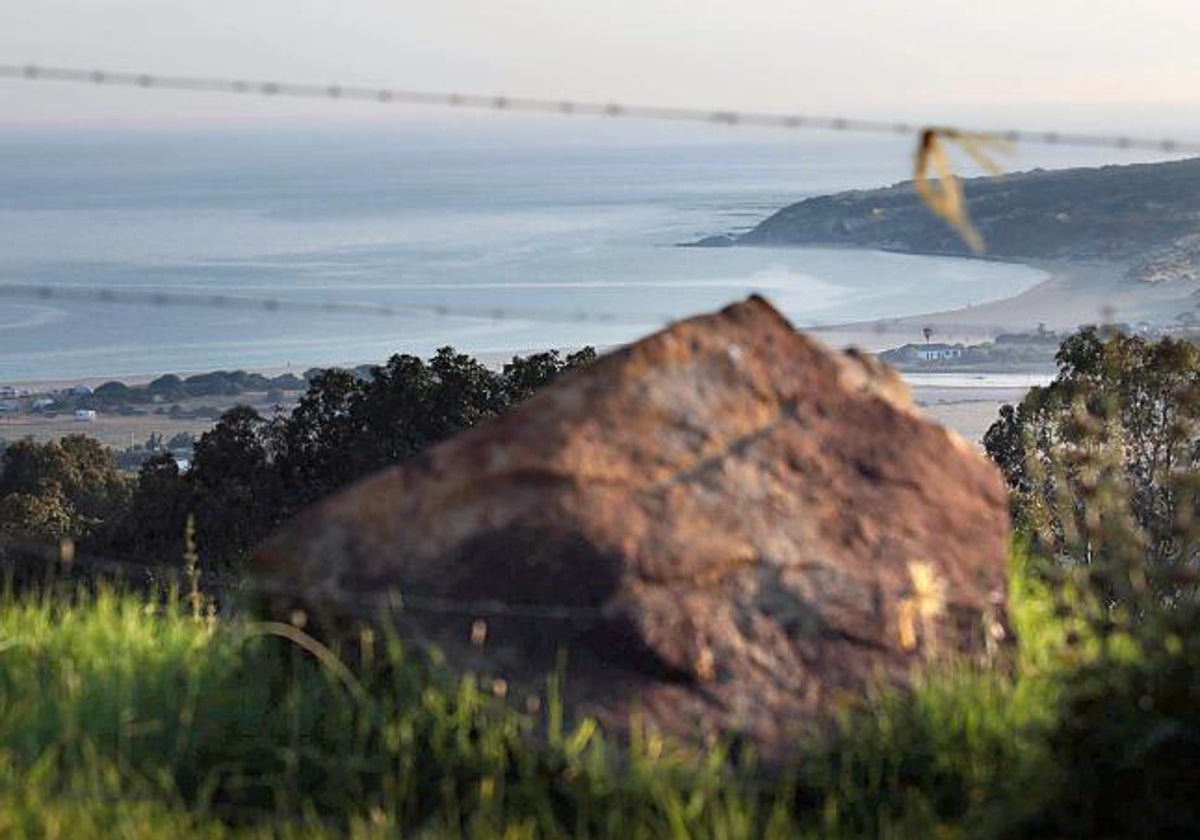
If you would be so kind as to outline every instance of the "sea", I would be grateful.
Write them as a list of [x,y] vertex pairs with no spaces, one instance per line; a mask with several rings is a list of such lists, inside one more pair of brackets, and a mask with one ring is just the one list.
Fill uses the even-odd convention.
[[[691,134],[579,131],[564,137],[537,125],[518,131],[493,131],[476,124],[345,130],[310,125],[247,129],[33,129],[6,133],[0,141],[0,383],[236,369],[302,370],[314,366],[381,362],[394,353],[428,354],[445,345],[479,356],[621,344],[682,317],[719,307],[755,293],[764,295],[800,326],[814,326],[964,307],[1015,294],[1044,279],[1033,267],[984,261],[817,248],[680,248],[708,234],[743,231],[782,206],[812,195],[891,184],[908,176],[912,152],[906,142],[839,135]],[[1050,165],[1081,161],[1059,156]]]

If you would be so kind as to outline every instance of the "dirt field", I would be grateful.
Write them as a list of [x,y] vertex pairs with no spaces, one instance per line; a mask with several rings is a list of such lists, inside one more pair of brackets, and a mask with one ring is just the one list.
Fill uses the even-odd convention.
[[[0,438],[14,441],[30,437],[39,441],[53,440],[72,433],[86,433],[115,448],[122,449],[145,442],[153,432],[167,440],[181,431],[197,436],[212,428],[213,421],[205,419],[186,419],[154,414],[135,416],[100,414],[91,423],[76,422],[71,413],[63,413],[53,418],[37,415],[0,416]],[[954,388],[919,386],[912,389],[914,397],[929,417],[953,429],[971,442],[979,443],[985,431],[996,418],[1000,404],[1019,402],[1025,391],[1020,388]],[[236,404],[249,404],[265,416],[270,416],[276,408],[260,393],[251,393],[235,400],[197,399],[180,403],[187,410],[203,405],[224,410]]]
[[[114,413],[98,413],[93,421],[87,422],[76,421],[72,412],[62,412],[53,417],[37,414],[0,415],[0,438],[12,441],[30,438],[40,441],[54,440],[68,434],[81,433],[94,437],[106,444],[118,449],[124,449],[145,442],[153,432],[167,440],[182,432],[198,436],[213,427],[215,421],[210,419],[175,417],[151,413],[143,415],[125,416]],[[203,406],[223,411],[237,404],[249,404],[267,418],[274,413],[276,405],[267,401],[265,393],[247,393],[234,398],[202,398],[180,401],[180,405],[186,412]],[[289,401],[284,408],[290,410],[297,395],[289,394]]]

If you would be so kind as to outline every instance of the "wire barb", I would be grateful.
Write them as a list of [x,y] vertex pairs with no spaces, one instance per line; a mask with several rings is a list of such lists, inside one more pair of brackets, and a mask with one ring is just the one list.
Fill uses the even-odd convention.
[[[323,588],[310,588],[277,580],[235,581],[208,580],[204,588],[207,595],[237,599],[248,594],[303,602],[311,599],[316,606],[330,607],[366,615],[411,613],[466,618],[475,622],[503,618],[556,623],[591,625],[621,620],[623,613],[621,606],[610,602],[596,605],[547,602],[517,602],[494,599],[457,599],[437,595],[390,591],[374,593],[333,591]],[[95,583],[106,579],[139,584],[178,585],[186,582],[186,568],[166,564],[150,564],[78,551],[70,541],[69,557],[62,541],[0,534],[0,573],[24,563],[58,564],[65,571],[70,570]]]
[[[29,284],[0,282],[0,299],[34,300],[39,302],[78,301],[116,305],[152,305],[158,307],[197,308],[272,314],[300,313],[357,315],[387,318],[427,315],[438,317],[514,323],[593,324],[636,327],[642,329],[668,326],[686,315],[647,311],[602,312],[577,309],[529,309],[514,307],[466,307],[435,303],[399,303],[391,304],[300,301],[242,295],[147,292],[132,288],[104,287],[64,284]],[[911,317],[886,317],[863,321],[825,322],[794,321],[796,328],[815,333],[835,333],[845,331],[908,335],[918,332],[920,325]],[[943,333],[1007,332],[1013,329],[1012,324],[966,321],[962,323],[938,319],[938,330]],[[1117,319],[1121,313],[1111,311],[1105,314],[1105,321]]]
[[[640,119],[796,130],[803,129],[898,135],[915,135],[926,129],[914,123],[831,116],[744,111],[715,108],[696,108],[494,95],[447,93],[379,87],[254,80],[203,76],[162,75],[149,73],[44,66],[36,64],[0,64],[0,79],[89,84],[180,91],[370,102],[381,104],[452,107],[502,111]],[[1022,130],[972,131],[960,128],[937,129],[961,137],[1002,137],[1011,142],[1177,153],[1200,153],[1200,142],[1171,139]]]

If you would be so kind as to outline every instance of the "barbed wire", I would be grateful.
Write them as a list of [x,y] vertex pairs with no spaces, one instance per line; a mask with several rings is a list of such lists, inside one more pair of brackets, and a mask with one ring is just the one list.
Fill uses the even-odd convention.
[[1200,141],[1023,129],[977,130],[912,122],[879,120],[795,113],[789,114],[723,109],[698,108],[468,93],[450,93],[333,83],[327,84],[149,73],[30,64],[0,64],[0,79],[80,84],[187,92],[367,102],[385,105],[434,106],[503,112],[618,118],[793,130],[802,129],[909,136],[920,135],[931,129],[941,134],[986,136],[1009,142],[1176,153],[1200,153]]
[[[387,318],[410,317],[415,315],[482,320],[497,322],[570,323],[640,327],[665,327],[690,317],[692,313],[590,311],[581,309],[547,309],[504,306],[467,306],[415,303],[378,304],[329,301],[323,302],[289,300],[282,298],[219,293],[212,294],[173,292],[109,286],[53,284],[0,284],[0,297],[44,302],[63,301],[121,305],[194,308],[248,312],[262,314],[340,314]],[[812,333],[901,334],[912,333],[918,336],[925,319],[942,335],[1003,333],[1021,330],[1015,323],[955,322],[935,314],[888,316],[858,320],[820,321],[796,321],[796,328]],[[1098,316],[1097,321],[1112,321],[1121,315],[1113,310]]]
[[[972,133],[953,128],[930,128],[911,123],[793,114],[773,114],[728,110],[698,109],[420,91],[335,84],[330,85],[43,66],[36,64],[0,64],[0,78],[199,92],[369,101],[384,104],[425,105],[577,115],[684,121],[791,129],[806,128],[879,133],[989,137],[1011,141],[1175,152],[1188,151],[1200,153],[1200,144],[1172,140],[1016,130]],[[23,284],[0,284],[0,297],[244,310],[265,313],[305,313],[380,316],[431,315],[437,317],[536,322],[667,326],[684,316],[650,312],[626,313],[561,309],[545,310],[507,306],[469,306],[409,303],[387,304],[301,301],[220,293],[208,295],[109,287]],[[800,322],[798,327],[812,332],[867,331],[882,334],[914,330],[912,316],[845,322]],[[936,325],[944,333],[1011,332],[1013,325],[949,322],[939,318]]]
[[57,300],[111,304],[145,305],[237,310],[263,313],[340,314],[387,317],[427,315],[497,321],[587,322],[638,325],[671,323],[679,317],[658,313],[620,313],[578,310],[550,310],[518,307],[468,306],[411,303],[383,304],[330,301],[317,302],[290,300],[277,297],[259,297],[237,294],[194,294],[111,286],[48,284],[0,284],[0,297],[53,301]]
[[[277,580],[242,578],[222,579],[204,575],[200,589],[207,598],[243,597],[247,595],[297,599],[318,607],[334,607],[368,617],[377,617],[381,612],[394,617],[405,612],[476,619],[505,618],[576,624],[593,624],[618,620],[625,614],[614,604],[588,605],[547,602],[510,602],[497,599],[458,599],[393,587],[389,591],[342,593],[320,588],[290,584]],[[79,550],[74,540],[67,538],[56,540],[0,533],[0,565],[14,569],[18,563],[38,563],[44,573],[84,574],[87,581],[102,582],[106,579],[142,584],[182,585],[187,583],[187,573],[182,564],[140,562]]]

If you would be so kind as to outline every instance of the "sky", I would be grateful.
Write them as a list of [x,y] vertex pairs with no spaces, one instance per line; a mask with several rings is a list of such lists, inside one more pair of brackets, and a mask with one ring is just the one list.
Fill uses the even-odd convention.
[[[940,120],[954,118],[1053,127],[1147,131],[1200,129],[1200,1],[1181,0],[710,0],[243,0],[0,0],[0,62],[350,84],[639,103]],[[0,123],[116,126],[198,124],[232,125],[329,121],[331,103],[248,100],[219,95],[117,90],[0,81]],[[337,119],[352,122],[454,119],[425,108],[400,114],[373,105],[340,103]]]

